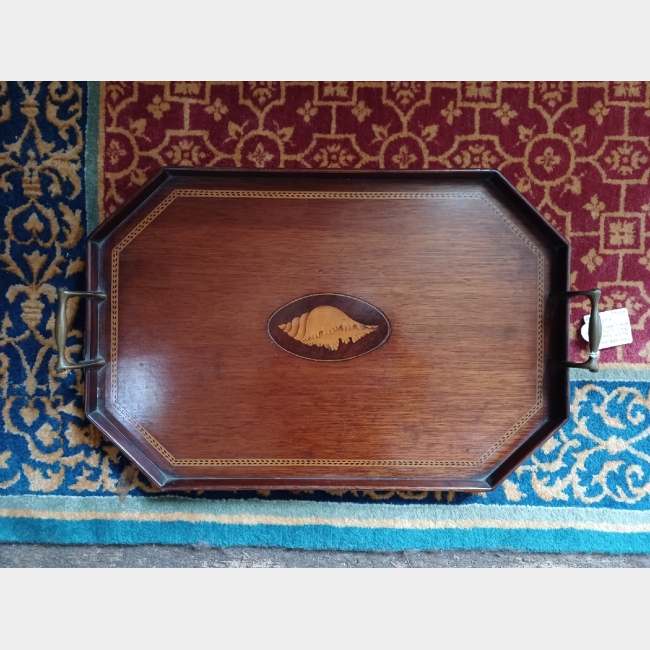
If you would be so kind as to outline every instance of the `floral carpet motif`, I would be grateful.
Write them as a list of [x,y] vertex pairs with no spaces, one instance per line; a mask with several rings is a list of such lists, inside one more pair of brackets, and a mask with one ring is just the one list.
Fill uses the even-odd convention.
[[[393,83],[389,82],[255,83],[0,83],[0,280],[0,540],[76,542],[266,544],[320,548],[512,548],[547,550],[650,551],[650,356],[650,255],[646,256],[646,232],[650,209],[650,89],[647,83]],[[83,372],[56,373],[53,329],[57,287],[84,288],[84,237],[163,166],[180,165],[354,169],[498,168],[571,242],[573,251],[571,282],[575,288],[601,287],[603,309],[628,307],[635,343],[602,352],[604,371],[599,375],[573,374],[570,422],[490,495],[390,492],[241,492],[161,497],[83,417]],[[83,308],[70,311],[69,355],[83,349]],[[586,345],[575,336],[587,306],[577,301],[572,310],[573,357],[584,356]]]

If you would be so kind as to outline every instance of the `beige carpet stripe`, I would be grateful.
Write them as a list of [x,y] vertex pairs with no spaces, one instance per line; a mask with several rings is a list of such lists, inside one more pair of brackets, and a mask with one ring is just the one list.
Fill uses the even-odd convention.
[[173,522],[194,523],[209,523],[235,525],[328,526],[340,528],[401,529],[426,530],[447,529],[465,529],[482,528],[552,530],[570,529],[612,533],[643,533],[650,532],[650,523],[642,524],[615,524],[607,522],[551,521],[484,519],[436,520],[370,519],[307,517],[286,517],[270,515],[256,515],[246,514],[232,515],[176,512],[166,513],[120,512],[67,512],[42,510],[0,509],[0,518],[18,518],[49,519],[67,521],[86,521],[95,520],[169,523]]

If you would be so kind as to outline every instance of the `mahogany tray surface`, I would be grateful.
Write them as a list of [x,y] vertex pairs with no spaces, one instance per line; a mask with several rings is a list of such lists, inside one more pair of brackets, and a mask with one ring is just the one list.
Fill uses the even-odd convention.
[[491,490],[568,419],[568,370],[549,365],[549,358],[565,359],[568,351],[568,306],[548,307],[549,294],[568,290],[569,245],[497,171],[401,172],[312,172],[194,169],[166,169],[91,234],[87,245],[87,289],[107,293],[106,301],[88,306],[87,356],[105,358],[105,367],[86,371],[86,410],[91,421],[163,489],[350,489]]

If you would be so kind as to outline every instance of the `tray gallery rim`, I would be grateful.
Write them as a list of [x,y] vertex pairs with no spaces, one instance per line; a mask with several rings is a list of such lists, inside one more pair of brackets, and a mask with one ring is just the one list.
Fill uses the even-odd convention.
[[[568,369],[556,368],[554,372],[558,389],[563,398],[554,417],[550,417],[507,460],[480,480],[377,478],[326,479],[309,477],[273,478],[231,478],[218,479],[213,476],[180,478],[156,465],[141,449],[133,448],[125,449],[123,441],[114,431],[114,424],[108,417],[98,396],[97,369],[86,370],[86,409],[89,419],[128,456],[161,488],[167,490],[200,489],[384,489],[488,491],[495,488],[507,475],[568,420]],[[380,171],[366,171],[260,170],[216,168],[166,168],[153,178],[129,201],[122,206],[89,236],[87,244],[87,290],[93,292],[101,289],[100,277],[106,270],[101,268],[100,252],[107,233],[126,215],[133,214],[134,207],[144,205],[170,178],[205,177],[218,176],[224,178],[326,178],[385,179],[401,181],[408,179],[439,180],[489,180],[509,192],[514,201],[519,201],[518,209],[526,211],[540,221],[535,225],[549,232],[557,243],[559,256],[566,273],[561,273],[555,289],[568,287],[570,245],[512,186],[497,170],[419,170],[410,172]],[[99,343],[98,315],[90,308],[86,333],[89,358],[97,356]],[[563,320],[564,348],[568,348],[568,309],[560,306],[555,323]]]

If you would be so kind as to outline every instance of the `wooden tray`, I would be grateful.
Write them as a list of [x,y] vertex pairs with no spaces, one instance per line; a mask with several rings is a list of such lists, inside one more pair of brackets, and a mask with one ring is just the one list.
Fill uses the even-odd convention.
[[[496,171],[322,173],[287,171],[167,169],[89,236],[87,252],[87,288],[96,303],[89,303],[87,322],[86,412],[90,420],[163,489],[346,489],[491,490],[565,422],[568,416],[568,369],[548,363],[549,358],[566,359],[568,348],[568,306],[564,300],[549,308],[548,295],[568,289],[569,245]],[[65,311],[56,333],[65,342]]]

